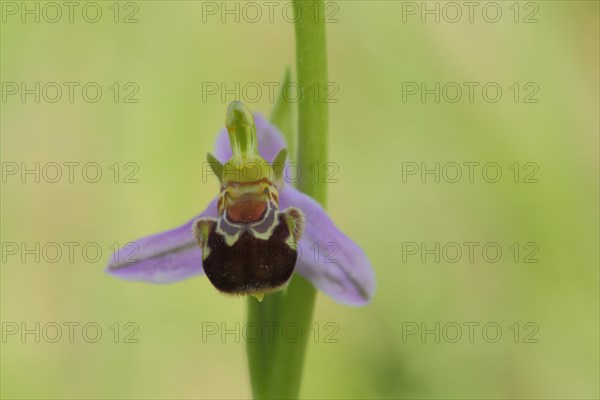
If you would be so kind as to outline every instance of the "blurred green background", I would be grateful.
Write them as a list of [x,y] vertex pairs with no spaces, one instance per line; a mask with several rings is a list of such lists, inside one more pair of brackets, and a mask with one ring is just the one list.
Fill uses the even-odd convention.
[[[497,2],[503,14],[496,24],[481,16],[486,3],[479,3],[471,23],[461,2],[462,19],[452,24],[455,11],[440,3],[440,23],[431,14],[421,21],[422,6],[434,9],[436,2],[347,1],[328,6],[329,79],[339,88],[330,105],[329,159],[337,165],[336,182],[328,184],[328,208],[337,225],[365,248],[376,270],[379,285],[372,305],[362,308],[345,307],[320,293],[314,317],[319,340],[310,339],[302,389],[304,398],[599,398],[598,215],[599,6],[596,1]],[[248,398],[250,393],[244,344],[232,335],[201,338],[207,323],[233,329],[245,320],[246,301],[220,296],[204,277],[164,286],[120,281],[102,272],[112,246],[178,225],[203,209],[219,188],[213,179],[202,179],[202,163],[224,121],[225,107],[236,95],[203,97],[203,83],[239,85],[280,81],[287,66],[295,70],[293,25],[282,16],[283,5],[274,9],[272,23],[262,2],[262,18],[253,24],[251,9],[240,9],[241,18],[207,14],[207,6],[225,7],[222,2],[168,1],[97,2],[103,13],[98,23],[89,23],[81,15],[87,3],[78,3],[72,24],[65,9],[58,23],[47,22],[56,15],[41,2],[39,24],[2,2],[1,52],[3,181],[2,185],[1,354],[1,398]],[[451,162],[499,163],[503,176],[497,183],[488,183],[477,168],[471,184],[464,173],[457,183],[418,174],[401,179],[407,162],[446,165]],[[435,244],[479,242],[472,264],[465,253],[454,263],[404,252],[408,242]],[[419,94],[403,98],[403,82],[457,83],[466,91],[456,103]],[[49,163],[79,162],[71,184],[65,166],[59,183],[6,173],[16,163],[32,169],[37,161],[41,168]],[[57,103],[9,94],[12,85],[57,82],[64,90]],[[51,250],[37,262],[31,254],[22,262],[22,243],[31,248],[36,244],[60,243],[65,253],[54,263]],[[81,165],[98,162],[104,175],[96,184],[82,180]],[[80,90],[86,82],[97,82],[104,92],[97,103],[86,102]],[[497,242],[504,253],[497,263],[486,262],[480,248],[487,242]],[[265,90],[256,103],[242,97],[252,110],[268,114],[274,105]],[[85,341],[80,328],[87,323],[98,323],[103,335],[95,344]],[[496,81],[503,95],[495,104],[482,98],[481,86]],[[38,344],[33,335],[8,334],[13,326],[33,328],[49,326]],[[80,251],[85,243],[96,244],[102,253],[98,261],[86,261]],[[503,329],[497,343],[486,339],[481,328],[488,323]],[[438,322],[440,337],[407,334],[408,326],[435,330]],[[126,322],[136,323],[138,343],[124,343]],[[527,162],[537,165],[536,183],[523,183]],[[536,263],[524,263],[527,242],[537,245]],[[324,340],[328,321],[337,325],[336,344]],[[52,322],[62,325],[62,338],[53,344],[43,338],[53,335]],[[135,163],[137,183],[125,183],[127,162]],[[464,82],[479,82],[473,102],[469,102]],[[70,103],[64,82],[80,82]],[[70,261],[63,243],[79,242]],[[66,323],[78,322],[71,344]],[[452,344],[456,323],[462,328],[462,338]],[[510,166],[517,162],[521,172],[517,184]],[[135,86],[137,103],[123,102]],[[536,103],[523,102],[534,86]],[[521,249],[516,263],[511,245],[518,242]],[[465,323],[476,323],[472,342]],[[514,81],[520,89],[518,101],[514,100]],[[138,23],[122,23],[128,15]],[[121,88],[116,101],[114,82]],[[115,321],[120,335],[115,344]]]

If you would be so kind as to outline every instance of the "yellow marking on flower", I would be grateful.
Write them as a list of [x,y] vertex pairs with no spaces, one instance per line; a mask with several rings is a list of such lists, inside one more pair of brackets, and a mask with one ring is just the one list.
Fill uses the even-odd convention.
[[264,293],[253,293],[250,295],[254,297],[260,302],[262,302],[262,301],[264,297]]

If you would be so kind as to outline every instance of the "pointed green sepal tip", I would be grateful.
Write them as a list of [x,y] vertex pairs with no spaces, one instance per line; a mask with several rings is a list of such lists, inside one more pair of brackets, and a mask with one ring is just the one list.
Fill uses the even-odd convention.
[[286,148],[282,148],[276,156],[271,165],[273,170],[274,176],[274,181],[279,190],[283,187],[283,173],[288,153]]
[[240,101],[234,101],[230,103],[227,112],[225,122],[228,132],[234,158],[241,159],[254,158],[258,153],[256,134],[256,129],[252,114],[248,108]]
[[210,153],[207,153],[207,162],[208,162],[211,169],[215,175],[216,175],[220,182],[222,182],[223,174],[222,176],[223,166],[219,160]]

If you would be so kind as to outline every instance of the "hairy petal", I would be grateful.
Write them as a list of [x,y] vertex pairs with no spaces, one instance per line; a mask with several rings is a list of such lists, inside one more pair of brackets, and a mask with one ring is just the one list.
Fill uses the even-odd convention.
[[218,217],[217,199],[214,199],[203,213],[177,228],[146,237],[127,244],[120,249],[114,252],[109,261],[106,271],[110,274],[123,279],[149,282],[160,284],[178,281],[197,275],[203,274],[202,263],[202,253],[193,233],[193,222],[199,217]]
[[[271,162],[273,161],[281,149],[286,147],[285,141],[282,135],[274,125],[273,125],[259,113],[253,114],[256,127],[257,140],[259,153],[266,161]],[[229,137],[225,128],[219,132],[215,147],[214,156],[223,163],[227,161],[232,155],[232,151],[230,146]]]
[[[372,266],[363,250],[354,242],[338,229],[322,207],[313,199],[290,186],[286,186],[280,194],[280,208],[284,208],[292,206],[301,209],[304,213],[306,221],[303,235],[299,244],[299,257],[296,267],[296,271],[309,280],[318,288],[338,302],[349,305],[363,305],[369,302],[374,294],[375,286],[375,276]],[[314,246],[319,246],[319,253],[315,262]]]

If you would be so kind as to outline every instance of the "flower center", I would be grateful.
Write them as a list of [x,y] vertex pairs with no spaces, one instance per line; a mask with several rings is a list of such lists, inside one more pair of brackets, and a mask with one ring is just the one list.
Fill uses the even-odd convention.
[[255,198],[249,196],[245,196],[227,206],[227,216],[230,221],[236,223],[241,223],[246,224],[257,221],[263,218],[267,207],[267,202],[264,200],[258,200]]

